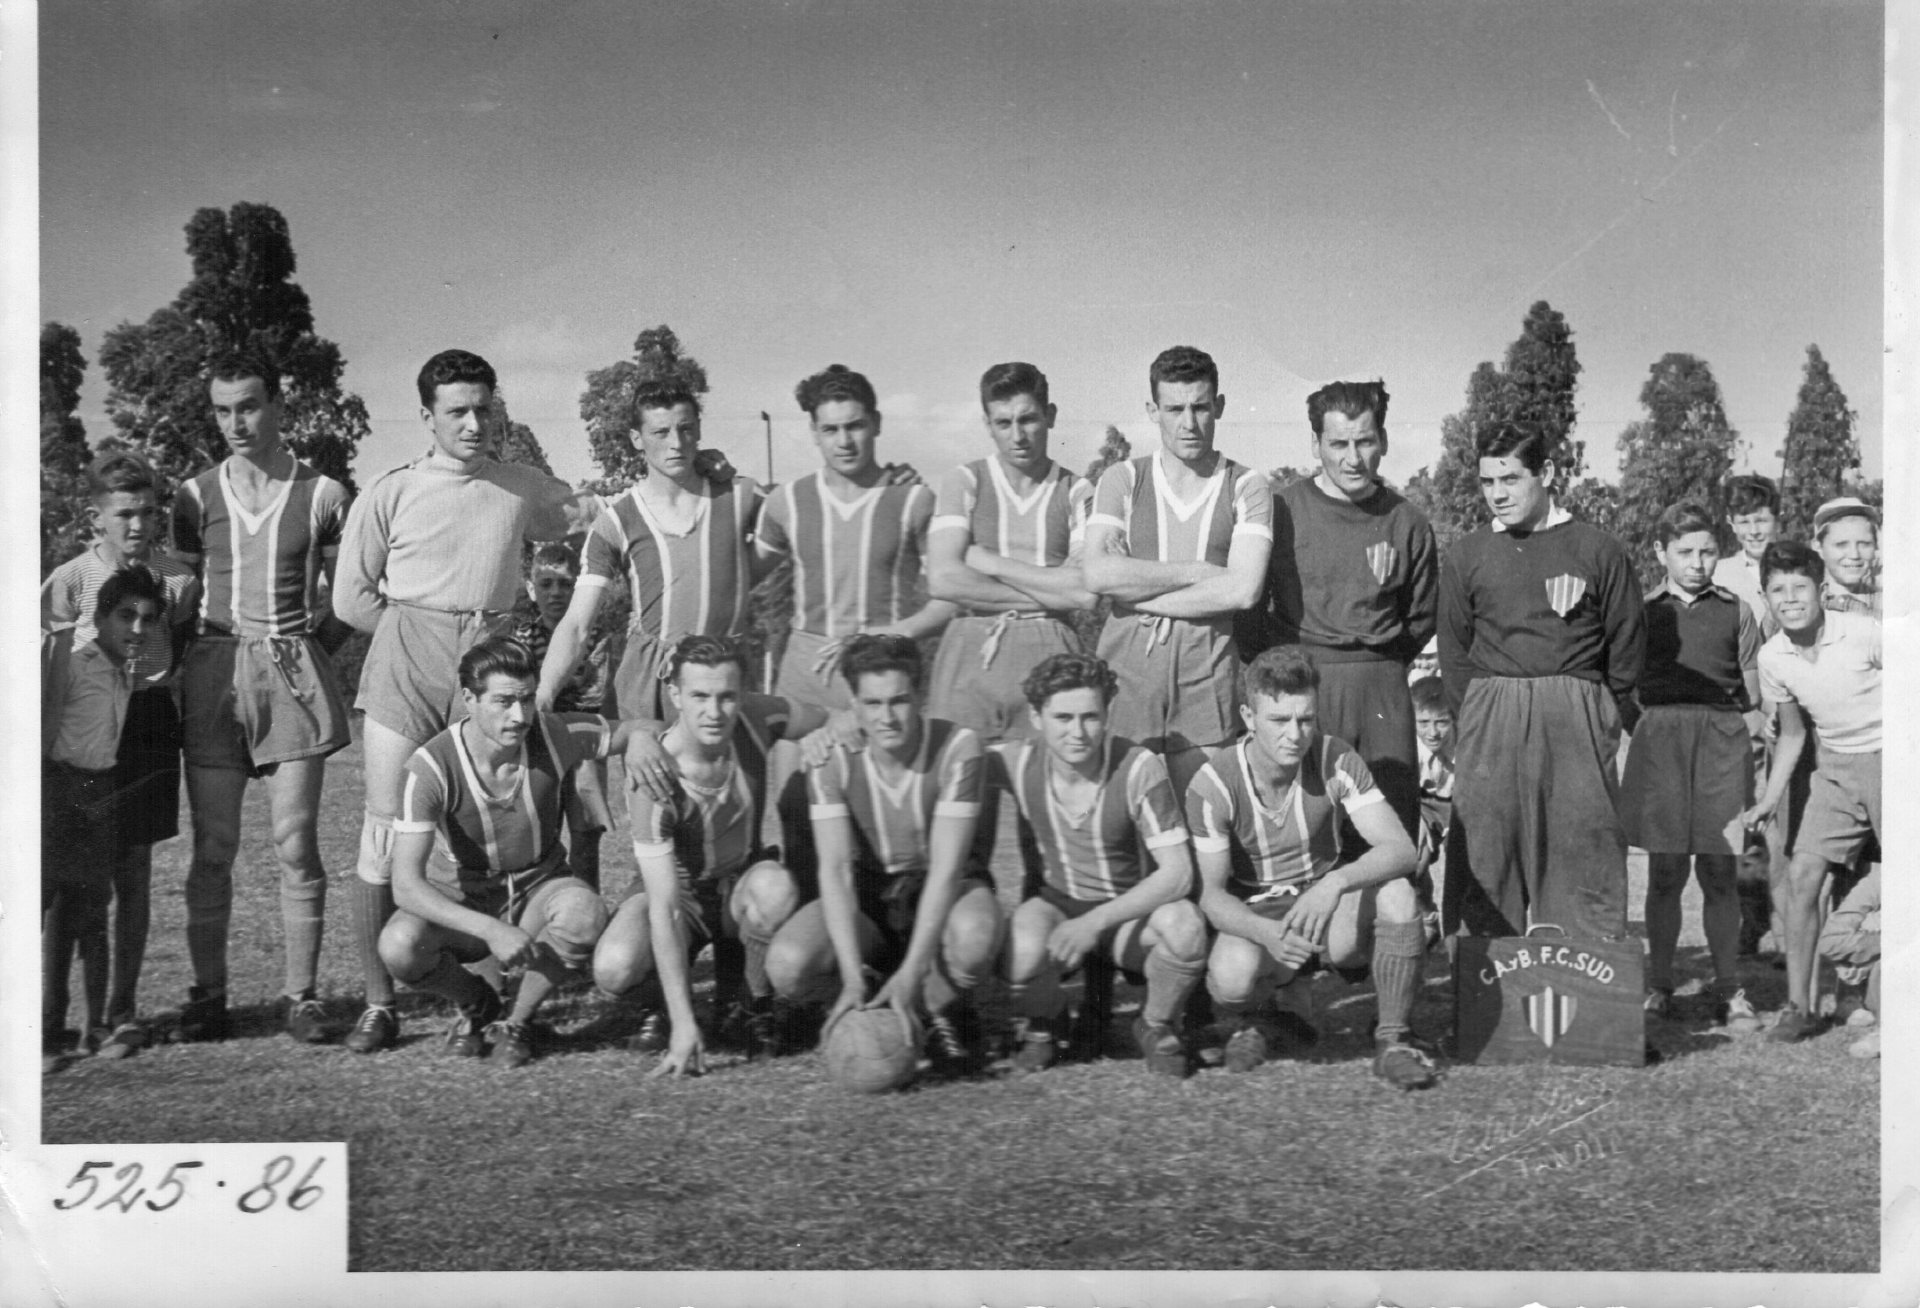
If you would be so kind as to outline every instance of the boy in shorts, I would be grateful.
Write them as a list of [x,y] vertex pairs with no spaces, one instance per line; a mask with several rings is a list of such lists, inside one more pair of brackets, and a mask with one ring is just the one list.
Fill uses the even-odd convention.
[[[535,1057],[531,1020],[556,985],[586,966],[608,917],[599,893],[571,874],[560,832],[564,778],[576,767],[623,750],[635,753],[643,734],[594,714],[545,714],[534,709],[539,666],[525,646],[507,636],[493,636],[465,651],[457,667],[465,715],[418,750],[407,764],[400,814],[394,822],[393,885],[397,908],[379,937],[384,965],[403,983],[446,998],[458,1011],[446,1037],[449,1054],[466,1057],[490,1056],[507,1067],[519,1067]],[[511,1006],[467,966],[487,959],[520,976]]]
[[230,451],[227,459],[181,485],[173,504],[173,550],[199,572],[200,601],[191,643],[179,669],[187,786],[194,831],[194,855],[186,886],[188,947],[194,982],[180,1016],[179,1034],[186,1040],[219,1040],[229,1036],[227,947],[243,801],[251,778],[265,781],[279,871],[285,958],[286,1030],[296,1040],[315,1043],[328,1037],[316,988],[326,886],[316,835],[325,758],[350,742],[348,712],[327,652],[346,629],[328,616],[320,591],[332,575],[348,507],[346,487],[298,461],[281,435],[280,370],[271,360],[231,354],[213,362],[208,389],[215,422]]
[[777,994],[799,1003],[830,1003],[828,1020],[849,1008],[890,1005],[914,1021],[927,1010],[928,1049],[938,1072],[963,1076],[977,1067],[977,1030],[970,1003],[972,990],[994,964],[1002,919],[990,885],[965,873],[982,798],[982,747],[968,728],[923,715],[922,661],[915,641],[903,635],[859,635],[848,640],[839,663],[865,743],[861,750],[840,749],[806,773],[819,870],[820,898],[800,908],[775,935],[767,966]]
[[1160,429],[1161,449],[1106,469],[1096,489],[1082,570],[1089,590],[1114,602],[1097,651],[1120,680],[1112,728],[1165,757],[1176,791],[1182,791],[1210,750],[1234,736],[1235,684],[1239,661],[1234,635],[1235,616],[1255,603],[1264,587],[1272,541],[1273,498],[1267,477],[1220,454],[1214,447],[1215,426],[1225,405],[1213,358],[1190,346],[1164,350],[1150,366],[1148,412]]
[[[1409,875],[1415,867],[1415,845],[1354,749],[1317,728],[1318,669],[1299,647],[1280,645],[1257,656],[1244,670],[1246,738],[1214,755],[1195,777],[1185,803],[1202,885],[1200,907],[1218,933],[1208,959],[1208,980],[1229,1071],[1246,1072],[1267,1060],[1271,1038],[1256,1017],[1275,988],[1304,987],[1310,964],[1349,970],[1371,962],[1378,1000],[1374,1074],[1402,1089],[1426,1088],[1436,1080],[1433,1062],[1408,1039],[1411,1010],[1420,985],[1425,944],[1418,902]],[[1273,1036],[1304,1045],[1318,1039],[1302,1013],[1290,1012],[1273,1029]],[[1341,814],[1369,847],[1364,853],[1341,848]],[[1388,948],[1374,948],[1376,937],[1387,937]]]
[[688,967],[704,943],[714,946],[715,1015],[723,1032],[743,1039],[749,1055],[783,1051],[791,1017],[776,1005],[766,963],[770,941],[801,903],[796,879],[761,842],[772,744],[806,735],[826,723],[824,709],[745,691],[747,659],[737,644],[720,636],[688,636],[672,652],[667,694],[674,724],[662,734],[661,745],[674,764],[671,798],[663,802],[642,789],[632,793],[630,811],[639,873],[596,948],[592,971],[599,989],[614,996],[649,987],[656,993],[633,1047],[668,1053],[656,1073],[695,1074],[703,1070],[705,1043],[694,1016]]
[[1029,739],[991,746],[988,769],[993,786],[1011,792],[1018,808],[1028,894],[1013,916],[1008,964],[1012,1007],[1021,1033],[1013,1064],[1018,1071],[1042,1071],[1057,1058],[1065,1004],[1063,978],[1098,954],[1145,980],[1147,994],[1134,1033],[1149,1072],[1183,1078],[1191,1069],[1177,1023],[1207,961],[1207,925],[1189,894],[1194,874],[1183,814],[1160,757],[1106,730],[1108,711],[1118,687],[1112,672],[1097,657],[1061,652],[1041,661],[1023,681],[1031,719]]
[[1862,613],[1827,611],[1820,600],[1826,570],[1818,553],[1796,542],[1775,542],[1762,556],[1765,593],[1780,630],[1761,647],[1758,658],[1761,695],[1779,711],[1779,735],[1761,800],[1741,816],[1750,828],[1768,821],[1781,804],[1810,734],[1816,742],[1816,765],[1791,853],[1784,919],[1787,1003],[1766,1038],[1788,1044],[1819,1033],[1817,953],[1821,894],[1831,864],[1849,864],[1881,831],[1882,654],[1880,621]]
[[366,986],[368,1004],[344,1043],[354,1053],[371,1053],[391,1046],[397,1034],[393,985],[379,959],[380,932],[394,905],[391,878],[393,824],[413,753],[457,718],[466,694],[454,672],[465,650],[484,637],[509,629],[524,544],[563,539],[572,530],[570,488],[537,468],[493,460],[495,372],[485,360],[464,350],[446,350],[428,360],[417,377],[421,420],[432,442],[428,454],[375,480],[354,503],[343,537],[335,607],[341,618],[373,636],[360,676],[356,705],[363,711],[365,813],[353,892],[353,928]]
[[1674,1013],[1673,962],[1681,924],[1681,897],[1690,871],[1701,884],[1703,925],[1712,959],[1715,1018],[1745,1024],[1754,1014],[1736,976],[1741,913],[1736,885],[1736,860],[1744,848],[1745,829],[1737,821],[1752,794],[1752,737],[1759,734],[1757,656],[1761,641],[1758,623],[1742,599],[1712,582],[1719,554],[1714,518],[1704,506],[1685,502],[1667,508],[1657,523],[1658,556],[1667,576],[1645,596],[1646,658],[1635,698],[1640,714],[1632,729],[1619,806],[1627,841],[1649,853],[1645,914],[1649,944],[1647,1013],[1664,1019]]
[[91,599],[92,637],[82,641],[71,626],[49,634],[42,641],[42,794],[43,1054],[56,1058],[68,1048],[69,976],[76,951],[82,963],[85,1048],[98,1052],[114,1043],[115,1033],[108,1025],[108,906],[114,892],[114,870],[125,854],[117,811],[120,749],[139,659],[149,629],[162,627],[166,601],[160,582],[136,562],[107,576]]
[[144,459],[128,451],[112,451],[98,457],[87,472],[98,539],[87,551],[55,568],[41,589],[43,631],[71,625],[78,645],[93,640],[95,595],[106,579],[132,562],[140,564],[160,582],[166,598],[166,620],[149,625],[133,665],[133,691],[119,745],[113,789],[118,797],[117,857],[112,867],[113,918],[111,983],[105,1016],[113,1035],[98,1052],[109,1058],[126,1056],[146,1043],[146,1029],[136,1021],[136,994],[150,923],[152,845],[178,834],[181,733],[174,671],[197,603],[195,571],[156,548],[163,531],[155,475]]
[[942,477],[928,540],[928,578],[930,593],[964,608],[943,634],[932,672],[929,712],[973,729],[988,743],[1026,736],[1032,713],[1021,692],[1020,676],[1052,654],[1080,650],[1069,613],[1093,608],[1095,598],[1084,586],[1078,562],[1093,486],[1049,457],[1049,434],[1055,418],[1044,375],[1030,363],[995,364],[980,380],[980,398],[995,455],[958,466]]

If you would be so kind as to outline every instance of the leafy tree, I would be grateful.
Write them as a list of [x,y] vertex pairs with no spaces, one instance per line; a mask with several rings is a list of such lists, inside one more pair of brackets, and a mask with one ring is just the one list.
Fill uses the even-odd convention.
[[40,424],[41,574],[43,578],[60,563],[82,551],[92,533],[84,474],[90,455],[83,424],[76,414],[87,361],[82,353],[79,333],[63,323],[45,323],[40,338]]
[[1298,468],[1288,465],[1283,465],[1271,469],[1268,474],[1272,489],[1276,492],[1285,487],[1300,481],[1309,480],[1315,475],[1314,471]]
[[1644,580],[1651,585],[1664,573],[1655,555],[1658,517],[1670,506],[1690,500],[1707,506],[1719,520],[1724,511],[1724,481],[1732,466],[1738,437],[1728,424],[1718,386],[1706,362],[1686,353],[1668,353],[1652,366],[1639,398],[1649,416],[1628,425],[1618,439],[1621,461],[1618,516],[1614,530],[1628,544]]
[[1544,300],[1531,305],[1522,323],[1521,334],[1507,349],[1501,366],[1482,361],[1469,378],[1465,408],[1443,420],[1441,457],[1431,469],[1422,470],[1409,481],[1405,494],[1429,516],[1441,549],[1490,520],[1478,483],[1477,435],[1490,427],[1509,422],[1537,428],[1550,436],[1551,457],[1566,482],[1580,476],[1585,465],[1583,444],[1570,439],[1575,422],[1574,394],[1580,367],[1567,320]]
[[1560,503],[1573,517],[1616,535],[1621,535],[1622,500],[1620,487],[1588,476],[1575,484],[1560,497]]
[[193,277],[176,298],[140,324],[121,323],[106,333],[99,356],[109,383],[107,410],[120,438],[149,457],[163,477],[176,481],[195,474],[225,454],[206,399],[207,367],[214,355],[229,349],[250,350],[279,370],[284,403],[283,434],[301,459],[352,488],[351,465],[355,451],[370,429],[365,405],[358,396],[340,390],[344,362],[337,344],[316,335],[308,294],[291,279],[296,264],[287,220],[271,206],[242,202],[225,211],[212,206],[198,210],[184,228]]
[[1109,424],[1105,430],[1103,442],[1096,456],[1087,467],[1085,475],[1087,480],[1097,485],[1100,477],[1108,467],[1124,462],[1131,457],[1131,444],[1116,426]]
[[525,464],[552,475],[553,471],[538,439],[529,426],[511,419],[504,391],[497,388],[489,418],[494,430],[493,457],[502,462]]
[[645,462],[629,436],[632,428],[631,397],[639,382],[676,376],[696,395],[704,395],[710,389],[704,365],[684,354],[678,337],[666,324],[641,331],[635,340],[633,357],[589,373],[580,401],[580,412],[587,425],[591,452],[607,483],[622,489],[641,474]]
[[1782,454],[1781,503],[1781,533],[1784,538],[1809,539],[1814,512],[1822,502],[1844,492],[1849,474],[1860,467],[1861,455],[1854,429],[1856,417],[1817,345],[1809,345],[1796,406],[1789,418]]

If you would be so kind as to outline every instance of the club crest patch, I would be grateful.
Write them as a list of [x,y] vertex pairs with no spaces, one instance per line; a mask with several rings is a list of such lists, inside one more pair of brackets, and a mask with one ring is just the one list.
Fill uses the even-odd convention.
[[1550,986],[1526,997],[1525,1004],[1528,1026],[1547,1048],[1551,1048],[1570,1030],[1577,1007],[1576,996],[1561,994]]
[[1379,584],[1383,586],[1387,584],[1394,571],[1397,561],[1397,552],[1391,544],[1384,542],[1379,542],[1368,546],[1365,552],[1370,569]]
[[1556,614],[1564,618],[1577,606],[1587,591],[1587,582],[1584,578],[1569,574],[1562,574],[1546,580],[1549,602]]

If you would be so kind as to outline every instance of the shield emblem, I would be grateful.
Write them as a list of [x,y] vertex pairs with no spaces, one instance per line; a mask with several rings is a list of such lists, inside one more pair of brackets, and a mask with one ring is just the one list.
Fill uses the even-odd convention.
[[1577,606],[1587,590],[1587,583],[1584,578],[1569,574],[1562,574],[1547,579],[1546,584],[1550,606],[1563,619]]
[[1577,1007],[1575,996],[1561,994],[1549,986],[1527,997],[1524,1002],[1529,1027],[1549,1050],[1566,1034],[1572,1023]]
[[1391,544],[1384,542],[1379,542],[1368,546],[1365,553],[1370,568],[1378,583],[1383,586],[1387,584],[1393,573],[1397,559],[1397,552]]

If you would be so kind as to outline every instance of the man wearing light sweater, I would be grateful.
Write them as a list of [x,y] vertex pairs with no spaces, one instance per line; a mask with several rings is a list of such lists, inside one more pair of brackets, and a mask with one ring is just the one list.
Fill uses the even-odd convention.
[[344,1043],[357,1053],[390,1047],[398,1035],[393,983],[378,955],[378,937],[394,906],[390,882],[393,832],[410,757],[460,714],[459,659],[470,646],[507,628],[520,581],[522,542],[560,539],[570,531],[568,485],[528,466],[498,462],[487,455],[496,376],[488,362],[464,350],[447,350],[428,360],[418,376],[421,416],[433,443],[426,455],[381,477],[355,502],[348,516],[335,582],[334,605],[338,617],[374,636],[360,676],[357,705],[364,713],[365,818],[353,900],[354,931],[366,979],[368,1006]]

